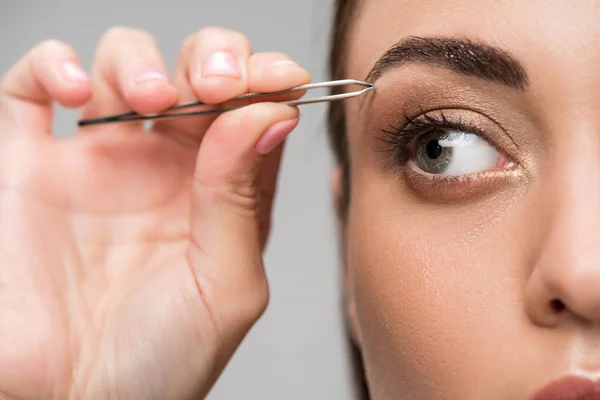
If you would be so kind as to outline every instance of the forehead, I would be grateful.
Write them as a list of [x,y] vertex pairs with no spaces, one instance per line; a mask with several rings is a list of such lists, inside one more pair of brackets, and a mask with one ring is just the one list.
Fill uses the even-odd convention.
[[363,0],[348,39],[347,71],[351,78],[364,79],[376,60],[391,46],[406,36],[443,36],[476,39],[491,45],[500,47],[512,54],[523,63],[534,81],[537,74],[542,78],[555,79],[556,75],[565,76],[577,71],[578,78],[598,75],[597,66],[600,61],[600,0],[400,0]]

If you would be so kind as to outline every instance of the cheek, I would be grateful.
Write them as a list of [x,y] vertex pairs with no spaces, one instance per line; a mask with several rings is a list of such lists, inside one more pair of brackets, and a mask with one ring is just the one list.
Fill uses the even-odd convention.
[[[514,206],[514,193],[495,196],[471,205],[433,205],[417,200],[395,180],[364,172],[355,174],[348,226],[348,264],[368,377],[373,391],[380,394],[374,398],[393,398],[411,393],[407,398],[445,398],[443,393],[461,394],[461,399],[476,398],[487,392],[498,382],[498,393],[506,394],[507,379],[520,379],[514,368],[522,354],[505,352],[506,344],[522,339],[527,326],[521,301],[522,288],[526,279],[516,246],[510,238],[510,230],[519,228],[519,216],[507,218]],[[502,377],[507,370],[510,377]]]

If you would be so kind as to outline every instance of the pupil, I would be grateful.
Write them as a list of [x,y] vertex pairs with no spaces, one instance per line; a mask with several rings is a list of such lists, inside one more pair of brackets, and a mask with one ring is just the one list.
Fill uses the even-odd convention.
[[432,140],[427,144],[426,148],[427,156],[432,159],[438,159],[442,154],[443,149],[442,147],[437,140]]

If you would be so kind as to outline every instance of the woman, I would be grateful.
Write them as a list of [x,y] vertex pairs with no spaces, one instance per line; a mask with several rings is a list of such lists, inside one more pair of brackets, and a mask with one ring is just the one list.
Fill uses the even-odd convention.
[[[600,126],[598,8],[596,1],[534,0],[529,1],[339,0],[332,49],[332,77],[372,80],[377,88],[367,96],[331,106],[331,138],[338,162],[333,179],[341,223],[347,312],[352,340],[360,352],[370,399],[598,399],[600,390],[592,381],[600,376],[600,271],[597,238],[600,227]],[[282,54],[254,54],[242,34],[215,28],[204,29],[184,42],[175,76],[168,78],[160,55],[149,34],[119,27],[103,36],[90,78],[80,67],[73,51],[64,43],[48,42],[34,48],[3,78],[0,123],[2,320],[0,387],[3,397],[25,399],[66,398],[184,399],[204,397],[252,324],[263,311],[269,297],[260,254],[268,236],[270,208],[283,141],[298,122],[297,110],[274,102],[256,104],[213,118],[171,120],[153,124],[149,134],[137,123],[83,129],[72,139],[59,141],[50,136],[51,101],[82,109],[84,118],[124,111],[157,112],[179,101],[197,99],[214,104],[249,91],[273,91],[309,82],[308,73]]]

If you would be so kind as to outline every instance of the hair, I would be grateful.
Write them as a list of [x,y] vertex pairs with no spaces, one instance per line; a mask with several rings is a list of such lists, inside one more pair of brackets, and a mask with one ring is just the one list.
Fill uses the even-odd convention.
[[[345,111],[343,102],[330,102],[328,112],[328,122],[329,140],[337,165],[342,170],[340,195],[337,201],[338,216],[343,226],[345,222],[350,200],[350,164],[348,146],[348,141],[346,133]],[[334,0],[334,19],[330,45],[329,66],[329,75],[332,80],[345,79],[345,63],[347,51],[347,38],[359,4],[359,0]],[[356,390],[361,400],[369,400],[369,394],[361,352],[355,341],[348,335],[348,344],[352,360],[354,381]],[[342,90],[338,88],[332,88],[332,94],[338,94]]]
[[[328,112],[328,121],[329,141],[338,165],[342,171],[342,189],[340,195],[338,208],[343,220],[345,217],[350,198],[350,179],[349,156],[346,129],[344,102],[330,102]],[[334,19],[330,45],[329,66],[329,74],[332,80],[345,79],[345,62],[348,44],[347,39],[358,6],[359,0],[334,0]],[[332,89],[332,94],[342,93],[343,88],[337,87]]]

